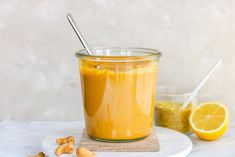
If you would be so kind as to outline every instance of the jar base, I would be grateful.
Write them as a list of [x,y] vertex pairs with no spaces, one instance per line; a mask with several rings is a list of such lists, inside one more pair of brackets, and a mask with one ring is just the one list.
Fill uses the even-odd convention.
[[89,136],[89,138],[91,138],[93,140],[102,142],[115,143],[122,143],[133,142],[141,140],[147,137],[149,135],[142,137],[134,139],[129,139],[127,140],[123,139],[125,140],[119,139],[121,140],[115,140],[105,139]]

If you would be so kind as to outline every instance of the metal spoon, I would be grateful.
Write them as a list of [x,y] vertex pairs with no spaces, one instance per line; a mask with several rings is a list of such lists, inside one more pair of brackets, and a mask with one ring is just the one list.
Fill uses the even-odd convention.
[[71,14],[69,12],[66,16],[68,20],[72,27],[79,39],[86,51],[89,55],[92,55],[92,52],[84,38],[78,28]]

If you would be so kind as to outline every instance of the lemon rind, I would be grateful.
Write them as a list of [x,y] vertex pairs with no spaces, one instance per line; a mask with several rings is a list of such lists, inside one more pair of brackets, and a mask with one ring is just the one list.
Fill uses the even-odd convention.
[[[229,114],[228,110],[226,106],[220,103],[216,102],[208,102],[201,104],[196,107],[192,112],[190,116],[189,120],[192,128],[196,131],[198,132],[209,133],[214,133],[220,131],[226,124],[228,120],[229,122]],[[225,111],[225,117],[223,123],[221,123],[221,124],[217,129],[213,130],[208,130],[198,129],[197,126],[196,128],[192,119],[192,116],[191,115],[193,115],[195,111],[199,108],[204,105],[206,105],[207,104],[216,104],[222,107]]]

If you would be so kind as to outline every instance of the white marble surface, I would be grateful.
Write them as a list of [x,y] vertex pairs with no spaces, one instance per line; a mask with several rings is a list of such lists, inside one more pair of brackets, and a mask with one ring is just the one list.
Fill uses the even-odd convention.
[[123,46],[146,47],[158,49],[164,53],[160,61],[159,84],[182,86],[194,86],[215,62],[219,57],[225,61],[203,88],[200,95],[200,101],[220,101],[228,105],[231,111],[235,116],[234,98],[235,88],[235,75],[234,71],[235,67],[235,0],[229,0],[136,0],[14,0],[0,0],[0,120],[82,120],[83,117],[79,79],[76,60],[73,53],[82,47],[65,17],[66,12],[71,12],[78,23],[81,30],[91,46]]
[[[72,121],[74,122],[57,121],[51,122],[53,121],[43,122],[30,122],[2,121],[0,124],[0,140],[1,138],[0,147],[0,157],[25,157],[29,155],[34,154],[40,150],[40,144],[42,139],[53,132],[70,128],[76,126],[78,127],[85,124],[82,122],[78,122]],[[235,145],[235,125],[231,123],[228,130],[224,136],[220,139],[216,141],[212,142],[207,142],[199,140],[196,136],[193,135],[190,137],[193,143],[193,149],[189,157],[209,157],[207,156],[219,157],[223,156],[230,157],[234,157],[235,151],[234,147]]]

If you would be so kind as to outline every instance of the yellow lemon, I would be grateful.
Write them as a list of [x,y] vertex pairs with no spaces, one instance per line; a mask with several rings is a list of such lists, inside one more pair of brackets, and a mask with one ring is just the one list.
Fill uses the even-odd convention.
[[208,102],[200,105],[195,108],[192,112],[189,119],[190,124],[194,132],[200,139],[207,140],[215,140],[219,138],[224,134],[228,127],[230,116],[227,107],[217,102]]

